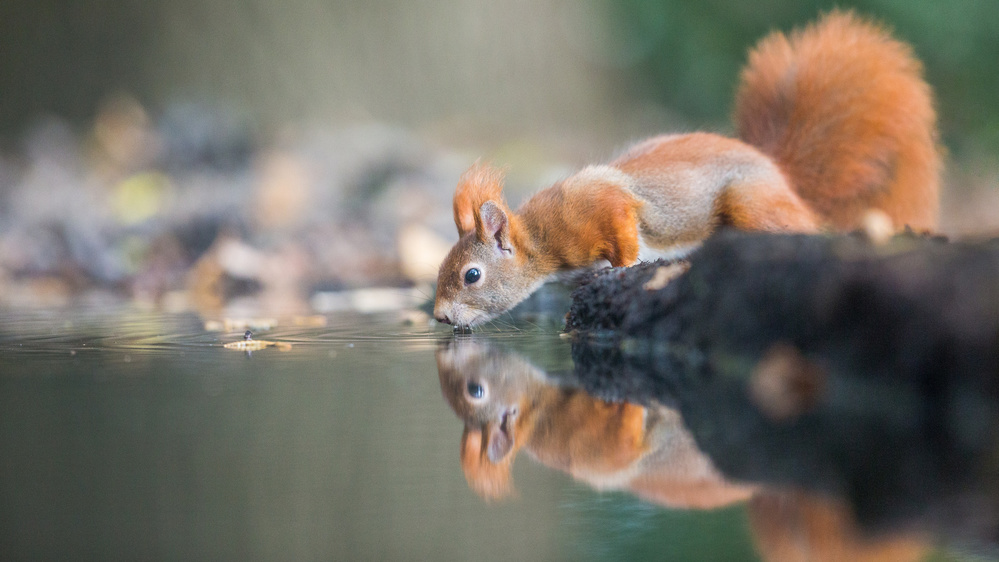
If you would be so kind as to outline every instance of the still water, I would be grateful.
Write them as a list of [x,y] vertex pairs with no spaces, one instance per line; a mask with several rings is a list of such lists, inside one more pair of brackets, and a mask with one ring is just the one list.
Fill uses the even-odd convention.
[[[588,395],[573,360],[573,342],[550,325],[506,325],[459,337],[440,326],[408,325],[395,315],[335,315],[322,327],[278,323],[251,336],[292,345],[247,352],[223,347],[242,338],[242,331],[209,331],[200,317],[115,309],[98,311],[5,311],[0,322],[0,545],[5,559],[144,560],[604,560],[961,559],[970,548],[954,546],[922,525],[875,521],[874,531],[860,531],[851,520],[851,507],[824,490],[782,489],[771,484],[732,479],[720,471],[688,432],[679,406],[640,396],[630,403]],[[977,557],[989,554],[988,540],[970,547]]]

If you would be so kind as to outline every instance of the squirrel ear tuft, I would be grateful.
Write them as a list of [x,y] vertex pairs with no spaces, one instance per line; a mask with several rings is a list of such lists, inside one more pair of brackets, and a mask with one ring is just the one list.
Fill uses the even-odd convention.
[[459,235],[462,236],[476,229],[476,215],[485,201],[496,201],[500,206],[505,206],[502,199],[503,171],[499,169],[477,161],[460,178],[455,193],[453,203],[454,219]]
[[470,487],[480,496],[489,500],[498,500],[511,495],[513,491],[511,472],[514,455],[505,454],[499,462],[493,462],[488,451],[491,445],[481,429],[473,429],[466,425],[462,438],[460,455],[463,472]]

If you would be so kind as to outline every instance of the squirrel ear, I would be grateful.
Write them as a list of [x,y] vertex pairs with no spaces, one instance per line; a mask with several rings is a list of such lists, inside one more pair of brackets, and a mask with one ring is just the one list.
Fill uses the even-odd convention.
[[479,239],[484,243],[495,242],[500,250],[511,254],[513,250],[510,240],[510,221],[508,215],[500,205],[490,199],[489,201],[484,202],[476,214],[476,228]]
[[454,219],[460,237],[476,229],[476,220],[475,215],[483,203],[489,200],[502,201],[503,171],[477,161],[460,177],[455,193],[453,203]]
[[514,439],[513,424],[501,423],[500,424],[492,423],[487,426],[487,455],[490,461],[496,464],[502,463],[510,453],[514,445]]

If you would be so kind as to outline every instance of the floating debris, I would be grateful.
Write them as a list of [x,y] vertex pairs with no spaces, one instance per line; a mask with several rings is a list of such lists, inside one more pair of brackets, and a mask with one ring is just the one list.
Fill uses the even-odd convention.
[[290,351],[292,348],[292,344],[287,342],[278,342],[263,340],[244,339],[240,341],[231,342],[224,344],[224,348],[249,352],[256,351],[270,347],[274,347],[280,351]]

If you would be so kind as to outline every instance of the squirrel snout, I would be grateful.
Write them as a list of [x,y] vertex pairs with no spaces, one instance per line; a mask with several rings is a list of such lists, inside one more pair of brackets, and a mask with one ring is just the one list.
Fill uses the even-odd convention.
[[434,318],[439,322],[447,324],[453,324],[452,318],[448,315],[446,311],[450,308],[446,303],[442,303],[440,300],[436,300],[434,308],[433,313]]

